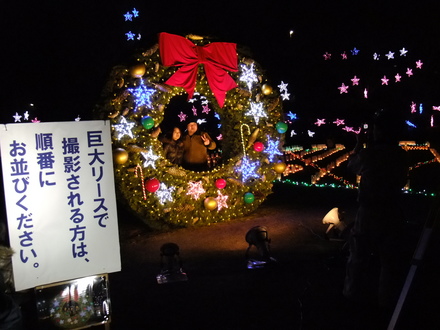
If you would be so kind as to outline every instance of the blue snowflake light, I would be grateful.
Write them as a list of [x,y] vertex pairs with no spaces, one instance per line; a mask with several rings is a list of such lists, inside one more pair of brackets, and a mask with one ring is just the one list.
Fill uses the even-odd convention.
[[151,98],[155,92],[155,90],[147,87],[148,86],[145,86],[143,81],[141,78],[140,83],[141,84],[137,87],[128,89],[128,91],[134,95],[135,99],[136,106],[136,110],[140,107],[144,106],[149,107],[151,107]]

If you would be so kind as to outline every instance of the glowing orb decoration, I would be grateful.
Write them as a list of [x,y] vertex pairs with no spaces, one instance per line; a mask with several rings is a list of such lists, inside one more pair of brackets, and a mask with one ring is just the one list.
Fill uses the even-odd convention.
[[160,182],[159,180],[155,178],[150,178],[152,179],[147,180],[145,184],[145,187],[147,191],[151,193],[155,193],[159,188],[160,186]]
[[[135,56],[139,66],[134,66],[117,65],[113,69],[102,93],[102,98],[94,111],[94,119],[109,119],[111,123],[113,149],[122,148],[128,152],[128,160],[122,164],[115,164],[115,180],[118,198],[141,220],[151,227],[159,229],[207,225],[239,218],[254,211],[272,191],[273,182],[278,176],[267,156],[278,157],[284,142],[283,132],[287,131],[287,124],[280,121],[283,117],[282,98],[277,88],[272,87],[259,64],[240,51],[240,47],[234,48],[232,66],[216,77],[209,77],[209,59],[195,66],[196,70],[190,74],[195,81],[193,94],[188,93],[184,86],[174,86],[185,73],[178,65],[166,65],[162,62],[170,55],[194,50],[194,45],[200,46],[195,57],[208,47],[227,46],[231,45],[204,39],[195,40],[173,35],[183,41],[167,43],[168,33],[160,33],[158,43],[148,49],[139,49]],[[210,160],[206,171],[194,171],[172,162],[165,157],[164,147],[155,128],[160,128],[165,134],[171,120],[185,133],[186,123],[193,115],[205,120],[200,126],[215,127],[216,131],[207,133],[216,141],[217,149],[209,151],[220,158],[218,162]],[[230,77],[227,91],[215,85],[216,81]],[[258,141],[265,147],[272,141],[272,149],[269,155],[255,150],[260,148]],[[243,79],[244,68],[255,76],[259,79]],[[218,63],[229,61],[223,57],[224,52],[219,52]],[[203,106],[196,104],[199,99],[203,101]],[[221,122],[221,127],[217,126],[215,121]]]
[[134,66],[130,68],[130,73],[132,77],[136,78],[140,78],[145,74],[146,70],[146,68],[144,64],[138,63],[140,64],[134,65]]
[[146,129],[150,129],[154,127],[154,119],[150,116],[144,116],[141,120],[142,126]]
[[227,181],[225,180],[226,179],[220,178],[215,181],[215,186],[219,189],[224,189],[226,186],[227,185]]
[[264,144],[261,142],[258,141],[254,143],[253,147],[255,151],[260,152],[264,150]]
[[276,173],[281,174],[284,172],[287,166],[286,163],[282,162],[278,162],[274,164],[274,169]]
[[125,149],[121,148],[116,148],[113,152],[113,158],[115,163],[118,164],[124,164],[128,161],[129,155],[127,151]]
[[254,202],[255,198],[254,194],[250,192],[246,192],[243,197],[244,200],[246,204],[250,204]]
[[286,123],[282,122],[278,122],[276,125],[276,128],[279,133],[282,134],[286,132],[288,128],[288,125]]
[[263,84],[261,88],[263,94],[265,95],[269,95],[273,92],[273,88],[269,85],[267,84]]
[[204,201],[204,207],[208,210],[214,210],[216,209],[218,205],[217,200],[213,197],[207,197]]

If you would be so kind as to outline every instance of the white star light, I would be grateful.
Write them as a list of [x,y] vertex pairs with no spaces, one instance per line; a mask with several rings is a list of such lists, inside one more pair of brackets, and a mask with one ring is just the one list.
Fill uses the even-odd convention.
[[313,137],[315,133],[316,132],[313,132],[309,130],[307,131],[309,136],[309,137]]
[[289,100],[290,93],[285,92],[282,94],[280,94],[282,98],[283,102],[285,100]]
[[244,82],[245,82],[250,92],[252,89],[252,87],[254,82],[258,82],[258,78],[254,70],[254,63],[252,63],[249,68],[245,65],[241,65],[242,71],[242,73],[239,79]]
[[143,165],[144,167],[145,168],[149,166],[154,167],[152,168],[156,169],[156,163],[155,165],[156,160],[160,158],[160,157],[154,154],[152,150],[152,147],[149,148],[151,149],[147,152],[141,152],[142,155],[145,159],[145,161]]
[[284,154],[279,151],[279,140],[270,140],[268,135],[268,144],[264,151],[264,153],[268,154],[268,160],[271,162],[273,162],[275,156],[278,155],[282,155]]
[[281,82],[280,86],[279,84],[278,86],[280,90],[280,93],[287,92],[287,88],[288,84],[287,84],[282,81]]
[[236,170],[242,174],[242,181],[245,182],[251,178],[259,178],[259,175],[255,172],[258,168],[259,163],[257,162],[259,161],[252,162],[251,163],[247,157],[243,157],[241,164]]
[[386,56],[388,60],[393,59],[394,59],[394,52],[389,51],[385,56]]
[[16,114],[12,117],[14,118],[14,122],[21,122],[21,120],[22,116],[20,115],[16,112]]
[[170,187],[168,188],[162,181],[159,188],[155,193],[161,204],[163,204],[168,201],[171,202],[173,201],[172,194],[176,188],[174,187]]
[[296,135],[298,134],[293,130],[292,129],[290,135],[292,138],[295,134]]
[[29,120],[29,113],[27,110],[24,114],[24,120]]
[[253,116],[257,126],[259,123],[259,119],[265,117],[263,118],[267,118],[267,114],[264,111],[262,102],[254,103],[256,102],[250,102],[251,109],[246,113],[244,114],[247,116]]
[[379,60],[380,58],[380,54],[374,53],[373,56],[374,61],[375,60]]
[[136,109],[142,106],[152,107],[151,106],[151,98],[155,91],[154,89],[149,88],[144,85],[143,79],[140,80],[140,85],[137,87],[128,89],[129,92],[133,94],[135,98],[136,108]]
[[223,208],[228,208],[227,201],[227,200],[229,196],[225,195],[223,195],[218,189],[218,195],[215,199],[217,202],[217,210],[219,211]]
[[135,123],[133,122],[128,123],[125,117],[121,117],[120,123],[112,126],[115,128],[116,132],[118,132],[117,139],[121,139],[123,136],[127,135],[131,138],[133,139],[133,136],[132,129],[135,125]]
[[403,47],[400,51],[400,56],[406,56],[406,55],[408,52],[409,51],[404,48]]
[[196,200],[200,198],[200,196],[206,192],[204,188],[203,189],[202,181],[196,181],[198,182],[193,181],[189,181],[188,183],[189,187],[187,192],[186,194],[191,196],[192,198]]

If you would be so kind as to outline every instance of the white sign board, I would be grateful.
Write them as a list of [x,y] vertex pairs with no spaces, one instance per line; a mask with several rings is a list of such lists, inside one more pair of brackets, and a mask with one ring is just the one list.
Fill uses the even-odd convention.
[[10,242],[15,253],[12,260],[15,285],[15,289],[19,291],[41,285],[104,273],[120,271],[121,267],[113,166],[110,132],[110,125],[108,121],[66,122],[40,123],[22,123],[1,125],[0,130],[1,157]]

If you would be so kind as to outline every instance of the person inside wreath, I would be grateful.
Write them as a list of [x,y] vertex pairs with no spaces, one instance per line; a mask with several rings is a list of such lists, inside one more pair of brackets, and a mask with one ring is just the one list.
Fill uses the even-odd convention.
[[174,164],[181,165],[183,157],[184,149],[183,142],[181,136],[181,131],[179,127],[174,127],[170,138],[165,136],[162,140],[163,145],[163,149],[165,156],[168,160]]
[[209,135],[208,133],[199,131],[198,122],[192,121],[187,124],[187,129],[185,134],[183,138],[183,145],[184,149],[183,156],[182,166],[186,169],[194,171],[204,171],[208,170],[208,150],[213,150],[216,148],[216,144]]

